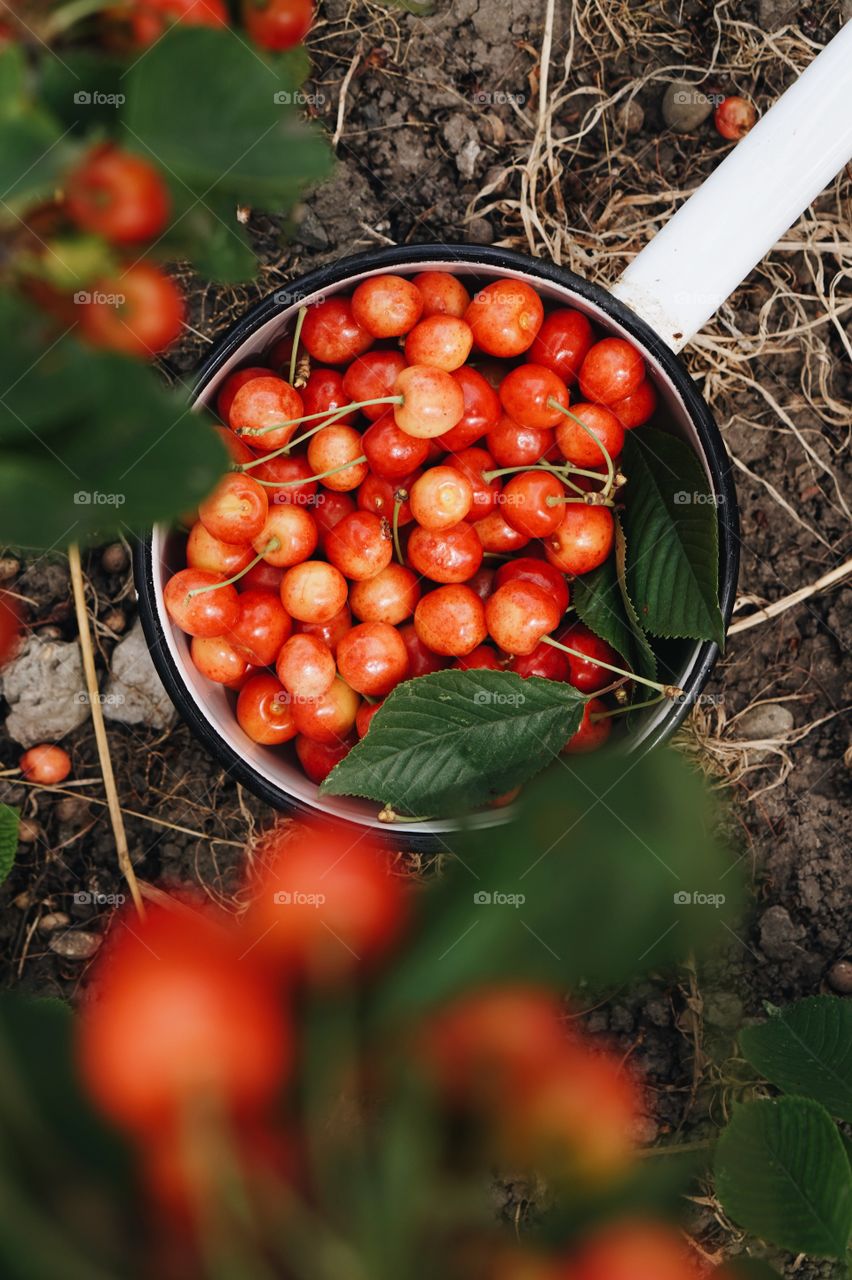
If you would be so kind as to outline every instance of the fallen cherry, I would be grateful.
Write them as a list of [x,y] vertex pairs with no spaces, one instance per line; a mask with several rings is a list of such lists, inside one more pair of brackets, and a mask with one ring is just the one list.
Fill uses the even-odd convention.
[[753,128],[758,118],[754,106],[747,100],[738,96],[731,96],[726,98],[716,107],[714,115],[714,125],[721,136],[728,140],[739,141]]
[[28,749],[19,759],[19,767],[24,776],[31,781],[44,785],[55,785],[64,781],[71,772],[71,760],[67,752],[59,746],[51,744],[39,744]]

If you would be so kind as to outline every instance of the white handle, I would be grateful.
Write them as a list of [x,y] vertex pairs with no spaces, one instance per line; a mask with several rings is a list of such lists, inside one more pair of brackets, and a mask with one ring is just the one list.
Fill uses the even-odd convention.
[[794,83],[627,268],[611,291],[651,325],[674,351],[682,349],[852,156],[852,24],[850,20]]

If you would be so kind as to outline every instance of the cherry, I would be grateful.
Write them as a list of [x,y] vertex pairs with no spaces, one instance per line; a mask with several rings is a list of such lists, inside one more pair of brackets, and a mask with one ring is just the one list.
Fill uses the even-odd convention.
[[504,411],[519,425],[541,430],[555,427],[562,419],[561,412],[550,403],[554,400],[565,409],[569,403],[569,395],[566,385],[558,375],[544,366],[533,364],[525,364],[517,367],[507,374],[500,386],[499,393]]
[[[343,378],[343,387],[347,397],[340,404],[386,398],[393,394],[398,376],[405,367],[406,361],[400,352],[391,350],[376,350],[356,358],[349,366]],[[382,404],[364,405],[362,412],[371,421],[375,421],[386,412],[387,406]]]
[[754,106],[746,99],[736,96],[732,96],[724,99],[716,108],[714,114],[714,123],[717,130],[722,137],[728,140],[738,141],[742,138],[754,127],[757,117]]
[[494,586],[498,588],[513,580],[524,580],[533,582],[550,594],[558,606],[560,614],[564,614],[569,605],[570,597],[568,585],[562,573],[546,561],[526,556],[510,560],[497,569],[494,579]]
[[287,568],[307,559],[316,548],[318,540],[317,526],[310,513],[297,506],[284,505],[271,508],[261,532],[251,541],[255,551],[271,565],[281,568]]
[[363,622],[349,630],[340,640],[337,652],[337,663],[341,678],[353,689],[366,696],[384,697],[401,681],[407,678],[409,670],[408,653],[404,642],[395,628],[384,622]]
[[169,218],[170,200],[167,187],[156,168],[144,159],[108,143],[96,146],[68,176],[65,191],[68,212],[78,227],[121,245],[128,245],[155,238],[163,231]]
[[368,475],[358,490],[357,497],[358,508],[389,519],[393,519],[394,509],[398,504],[397,522],[400,528],[413,520],[409,499],[399,502],[396,495],[400,492],[410,493],[411,486],[420,473],[416,472],[409,477],[403,477],[393,483],[372,473]]
[[[223,422],[228,423],[234,397],[239,389],[257,377],[270,377],[270,371],[267,367],[259,366],[249,366],[231,374],[221,385],[217,396],[216,405],[218,413]],[[240,461],[243,459],[234,459]]]
[[317,495],[314,508],[314,517],[320,536],[320,545],[324,548],[326,539],[330,530],[346,516],[354,512],[356,508],[353,500],[348,494],[334,491],[325,491]]
[[227,639],[238,654],[255,666],[264,667],[274,664],[281,647],[292,632],[292,621],[282,604],[277,592],[267,590],[251,589],[239,594],[239,615],[235,624],[228,630]]
[[448,529],[433,531],[416,526],[408,539],[407,556],[416,571],[436,582],[448,584],[463,582],[472,577],[480,566],[483,555],[483,547],[473,526],[463,521]]
[[[170,578],[164,589],[164,602],[169,616],[183,631],[192,636],[212,637],[226,633],[235,623],[239,615],[239,597],[233,585],[226,585],[220,575],[203,570],[189,568],[180,571]],[[198,590],[214,586],[216,590]]]
[[41,785],[55,785],[64,781],[71,772],[71,760],[66,751],[57,745],[47,744],[40,744],[26,750],[19,759],[19,767],[25,778]]
[[404,369],[397,378],[395,392],[403,397],[403,402],[392,409],[398,428],[416,438],[427,439],[441,435],[458,424],[464,413],[464,397],[462,389],[452,375],[444,370],[423,365],[413,365]]
[[634,392],[630,395],[613,403],[610,407],[624,429],[631,429],[642,425],[652,417],[657,405],[657,397],[652,383],[646,377]]
[[271,371],[281,374],[286,370],[288,374],[292,357],[294,338],[293,333],[285,333],[282,337],[275,341],[265,354],[264,358]]
[[136,43],[142,45],[152,44],[160,38],[172,23],[178,24],[215,27],[228,26],[229,14],[224,0],[138,0],[129,13]]
[[606,1227],[585,1242],[570,1262],[571,1280],[699,1280],[701,1272],[675,1231],[660,1224],[627,1221]]
[[264,459],[257,467],[252,468],[250,475],[259,482],[265,482],[262,486],[266,492],[268,503],[272,505],[291,504],[313,506],[317,488],[317,482],[313,477],[314,468],[304,456],[280,455]]
[[285,380],[271,374],[265,377],[253,378],[237,390],[233,398],[229,415],[229,426],[243,436],[251,447],[262,454],[287,446],[299,425],[294,421],[303,415],[303,402],[298,392]]
[[[353,400],[362,398],[348,395],[344,387],[344,378],[338,370],[331,368],[315,367],[309,375],[305,386],[301,393],[305,415],[327,412],[331,414],[347,405]],[[353,410],[336,419],[339,424],[351,425],[358,419],[358,410]]]
[[248,474],[230,473],[222,478],[209,496],[201,502],[198,509],[200,521],[209,534],[222,542],[244,546],[257,536],[264,527],[269,514],[267,493],[263,487]]
[[356,729],[359,738],[363,738],[368,731],[373,718],[383,704],[384,698],[374,703],[362,702],[356,715]]
[[561,749],[561,754],[584,754],[595,750],[605,744],[611,734],[611,722],[610,717],[592,720],[592,715],[599,714],[606,709],[601,699],[592,698],[585,705],[580,725],[577,730]]
[[237,544],[224,542],[210,533],[201,521],[196,521],[190,532],[186,549],[187,567],[202,569],[227,578],[239,573],[249,565],[253,558],[251,548],[245,544]]
[[522,549],[529,541],[529,537],[509,524],[500,510],[495,510],[476,522],[474,527],[484,552],[495,554],[507,554]]
[[462,391],[464,403],[464,412],[458,423],[435,440],[441,448],[451,452],[459,452],[474,444],[499,421],[501,410],[498,396],[482,375],[467,364],[454,371],[453,376]]
[[543,538],[554,532],[563,519],[562,504],[565,494],[564,486],[559,477],[550,472],[534,470],[511,476],[500,495],[500,513],[509,525],[527,538]]
[[471,447],[446,457],[446,464],[459,470],[469,481],[473,490],[473,502],[470,514],[474,520],[479,520],[493,510],[498,500],[501,488],[498,480],[487,481],[483,475],[494,468],[494,460],[491,454],[483,448]]
[[645,365],[641,354],[628,342],[622,338],[608,337],[598,342],[589,350],[582,363],[579,376],[580,389],[585,400],[608,405],[633,394],[645,377]]
[[415,481],[410,491],[410,504],[413,517],[423,528],[431,530],[447,529],[465,519],[473,506],[473,488],[468,478],[459,469],[448,466],[436,466],[426,471]]
[[329,561],[350,579],[360,580],[372,577],[388,565],[393,555],[393,543],[387,522],[368,512],[356,511],[339,522],[327,535],[325,549]]
[[191,641],[190,652],[193,663],[202,675],[216,683],[231,685],[241,680],[248,667],[247,661],[223,635],[215,637],[193,637]]
[[285,570],[272,565],[261,559],[244,573],[238,584],[238,591],[255,590],[264,590],[278,592]]
[[388,411],[369,427],[361,438],[362,448],[372,472],[378,477],[391,481],[397,481],[407,477],[426,460],[428,452],[428,441],[413,436],[400,429],[392,412]]
[[357,739],[352,734],[342,741],[333,745],[323,744],[299,734],[294,743],[297,756],[303,770],[308,778],[318,785],[322,783],[335,766],[348,754]]
[[330,745],[338,745],[347,738],[354,727],[356,713],[360,700],[356,692],[339,677],[335,678],[327,692],[316,698],[297,701],[292,704],[293,719],[299,733],[315,741]]
[[242,0],[243,21],[248,33],[254,42],[263,48],[275,51],[284,51],[301,42],[309,32],[313,21],[314,9],[312,0]]
[[532,676],[564,682],[568,677],[569,667],[569,659],[567,655],[551,645],[541,642],[528,654],[513,657],[507,668],[525,679]]
[[340,425],[326,426],[310,440],[307,454],[308,462],[315,476],[322,477],[325,487],[334,491],[348,492],[358,487],[366,477],[369,469],[363,450],[362,437],[354,428]]
[[566,504],[561,524],[545,543],[545,552],[548,562],[564,572],[575,575],[586,573],[602,564],[611,553],[614,541],[614,523],[610,508],[603,506],[588,506],[584,504]]
[[405,343],[405,358],[409,365],[423,365],[451,372],[463,366],[469,355],[473,344],[473,335],[468,324],[462,319],[448,315],[434,315],[419,321],[409,333]]
[[400,628],[400,634],[407,649],[409,660],[409,677],[414,677],[432,673],[446,668],[449,662],[449,658],[441,655],[426,646],[421,640],[413,623]]
[[576,467],[595,468],[607,464],[607,454],[611,460],[620,454],[624,444],[624,428],[612,411],[599,403],[579,403],[571,407],[570,416],[563,416],[556,430],[556,441],[562,456]]
[[530,347],[542,324],[544,312],[541,300],[533,288],[524,282],[510,279],[503,279],[491,283],[477,293],[467,310],[464,317],[473,332],[475,344],[489,355],[511,358],[520,355]]
[[347,584],[341,572],[332,565],[316,560],[307,560],[287,570],[280,584],[280,597],[284,608],[290,616],[301,622],[321,624],[330,623],[345,608],[347,595]]
[[296,633],[314,635],[323,641],[335,655],[341,637],[352,627],[352,617],[349,606],[345,605],[331,618],[325,622],[297,621],[295,627]]
[[21,638],[21,614],[19,605],[12,593],[0,590],[0,668],[16,656],[20,646]]
[[456,669],[465,670],[483,669],[494,670],[502,670],[503,666],[493,648],[485,644],[478,645],[469,655],[459,657],[453,665]]
[[232,463],[241,464],[255,460],[256,456],[250,448],[229,428],[219,424],[215,424],[215,429],[226,448]]
[[332,297],[309,307],[305,316],[301,332],[301,342],[310,356],[322,364],[334,365],[348,363],[369,349],[373,342],[373,337],[355,318],[350,300],[342,297]]
[[550,429],[541,429],[520,425],[507,415],[503,414],[496,426],[489,430],[486,440],[487,447],[498,468],[532,465],[552,453],[555,439],[555,432]]
[[482,566],[466,583],[478,595],[481,600],[486,600],[494,588],[495,570],[486,566]]
[[264,673],[251,677],[239,692],[236,705],[236,719],[247,736],[260,745],[273,746],[282,744],[297,736],[289,695],[277,677]]
[[528,580],[514,579],[497,588],[485,604],[485,613],[488,631],[498,647],[515,656],[531,654],[543,636],[553,632],[561,617],[557,603],[543,588]]
[[422,317],[427,318],[434,315],[446,315],[463,317],[470,303],[470,295],[458,277],[447,272],[435,271],[427,271],[414,276],[412,282],[420,292],[423,303]]
[[119,275],[97,281],[93,287],[90,301],[83,306],[80,321],[81,332],[92,345],[136,357],[152,357],[168,348],[180,334],[185,316],[185,306],[183,296],[176,284],[157,267],[146,261],[141,261],[128,267]]
[[334,655],[322,639],[313,634],[300,633],[290,637],[281,649],[276,662],[276,671],[278,678],[294,699],[317,699],[329,691],[337,674]]
[[353,614],[363,622],[379,622],[395,626],[412,615],[421,594],[417,577],[407,567],[391,562],[387,567],[371,578],[353,584],[350,591],[349,601]]
[[375,338],[397,337],[407,333],[417,322],[423,310],[423,299],[416,286],[410,281],[398,275],[377,275],[369,278],[357,286],[352,297],[352,312],[358,324]]
[[472,652],[485,640],[487,633],[485,611],[482,601],[469,587],[462,585],[450,585],[437,588],[423,597],[415,610],[414,621],[417,636],[423,645],[435,653],[453,657],[462,657]]
[[583,360],[594,342],[592,326],[586,316],[578,310],[565,308],[551,312],[545,319],[529,351],[530,360],[551,369],[568,385],[576,381]]
[[574,655],[567,655],[569,668],[568,681],[581,692],[589,694],[597,692],[613,681],[613,674],[596,663],[595,659],[598,658],[611,665],[619,665],[621,661],[619,654],[606,642],[596,635],[582,623],[576,622],[559,634],[557,638],[567,646],[584,654],[586,658],[581,658]]

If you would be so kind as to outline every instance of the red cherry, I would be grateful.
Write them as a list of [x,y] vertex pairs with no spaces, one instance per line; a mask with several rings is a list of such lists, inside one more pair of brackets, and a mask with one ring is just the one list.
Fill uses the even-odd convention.
[[[392,520],[396,504],[396,496],[399,491],[409,492],[413,483],[419,476],[420,472],[415,472],[409,477],[402,477],[397,481],[392,482],[372,473],[367,476],[359,488],[357,494],[357,504],[358,508]],[[407,499],[400,504],[397,519],[400,528],[408,524],[413,520],[410,503]]]
[[19,767],[26,779],[44,785],[55,785],[64,781],[71,772],[71,760],[66,751],[58,746],[50,744],[40,744],[25,751],[19,759]]
[[215,637],[193,637],[191,641],[190,652],[193,663],[200,673],[213,682],[231,686],[240,681],[247,671],[248,665],[246,660],[223,635]]
[[485,601],[491,593],[494,588],[495,570],[486,566],[482,566],[467,582],[467,585],[478,595],[481,600]]
[[599,659],[611,665],[619,666],[622,662],[619,654],[606,642],[597,636],[583,624],[578,622],[558,634],[557,638],[567,646],[583,653],[587,657],[581,658],[571,655],[564,655],[568,663],[569,673],[566,678],[576,689],[588,694],[597,692],[613,681],[613,673],[598,665],[594,659]]
[[603,506],[589,506],[582,504],[566,504],[564,517],[561,524],[545,543],[545,554],[549,563],[566,573],[578,575],[588,572],[602,564],[611,553],[614,541],[614,523],[610,509]]
[[83,306],[80,321],[81,332],[92,345],[135,357],[153,357],[170,346],[181,333],[185,316],[185,305],[182,293],[176,284],[157,267],[146,261],[140,261],[128,267],[119,275],[97,281],[92,287],[91,300]]
[[399,427],[392,412],[386,412],[369,427],[361,438],[362,448],[371,470],[379,477],[391,481],[398,481],[408,476],[426,460],[428,452],[428,441],[408,434]]
[[228,427],[216,423],[215,430],[227,449],[231,462],[239,464],[256,460],[256,454]]
[[373,342],[373,337],[355,318],[350,300],[336,296],[310,306],[306,313],[301,332],[301,342],[310,356],[321,364],[334,365],[348,363],[369,349]]
[[364,458],[362,437],[354,428],[336,424],[324,428],[312,437],[308,445],[307,458],[313,474],[323,477],[322,482],[325,488],[341,492],[349,492],[357,488],[368,475],[368,465]]
[[395,627],[383,622],[365,622],[351,628],[340,640],[337,653],[337,663],[341,678],[353,689],[366,696],[383,697],[408,676],[409,664],[407,649]]
[[504,413],[496,426],[489,431],[486,440],[487,447],[498,468],[532,465],[544,458],[552,456],[554,450],[555,432],[551,429],[539,429],[520,425]]
[[130,12],[130,18],[136,43],[143,46],[158,41],[171,24],[217,27],[228,26],[229,14],[224,0],[138,0]]
[[470,303],[470,296],[459,278],[447,272],[427,271],[414,276],[412,282],[417,288],[423,301],[422,316],[447,315],[463,317]]
[[495,591],[485,604],[485,614],[488,631],[498,647],[515,656],[531,654],[543,637],[554,630],[560,619],[559,609],[552,597],[542,588],[530,581],[517,579],[506,583]]
[[652,417],[657,405],[657,397],[652,383],[646,377],[634,392],[630,395],[613,403],[610,407],[624,429],[631,429],[642,425]]
[[[603,405],[591,403],[579,403],[571,407],[572,417],[564,416],[556,429],[556,441],[562,456],[573,465],[589,469],[603,466],[607,463],[604,448],[611,459],[620,455],[624,442],[624,429],[615,414]],[[592,434],[593,439],[575,419],[579,419]]]
[[[294,504],[313,507],[318,483],[313,479],[314,469],[305,456],[299,455],[292,456],[280,455],[266,459],[248,473],[258,481],[274,482],[278,487],[264,486],[269,505]],[[305,483],[293,483],[301,480]]]
[[327,745],[338,745],[347,739],[354,727],[356,713],[360,700],[356,692],[339,678],[335,678],[327,692],[320,697],[296,701],[292,705],[293,719],[298,732],[307,737]]
[[485,611],[481,600],[469,587],[461,585],[441,586],[424,596],[415,610],[414,624],[418,638],[424,646],[436,653],[460,658],[470,653],[482,643],[487,634]]
[[484,552],[499,554],[512,553],[526,546],[530,538],[509,524],[500,509],[493,511],[475,523],[474,527]]
[[[306,384],[301,392],[304,415],[320,414],[327,411],[331,414],[359,397],[350,396],[345,389],[343,375],[337,370],[332,368],[314,367],[308,377]],[[354,410],[336,419],[337,424],[351,425],[358,420],[358,411]],[[315,422],[306,426],[317,425]]]
[[455,669],[468,670],[486,669],[491,670],[502,670],[503,667],[492,647],[482,643],[467,655],[459,657],[453,665]]
[[299,734],[294,743],[297,756],[303,770],[308,778],[318,785],[322,783],[335,766],[347,755],[357,740],[355,735],[350,735],[342,741],[333,745],[322,744]]
[[507,668],[525,679],[532,676],[559,681],[564,681],[568,678],[569,666],[568,656],[551,645],[541,642],[528,654],[513,657]]
[[229,424],[257,453],[267,453],[287,445],[299,427],[294,421],[302,416],[304,411],[301,396],[289,383],[273,375],[251,379],[236,391],[232,401],[229,416]]
[[232,577],[248,566],[253,558],[252,549],[246,544],[236,544],[224,542],[212,535],[201,522],[197,520],[190,532],[186,549],[187,566],[208,571],[226,578]]
[[447,315],[434,315],[419,321],[409,333],[405,345],[405,358],[409,365],[429,366],[451,372],[463,366],[469,355],[473,344],[473,336],[469,326],[463,319]]
[[400,628],[400,634],[407,649],[409,660],[409,674],[412,678],[445,669],[449,663],[449,658],[433,651],[422,642],[413,623]]
[[346,516],[353,513],[356,509],[355,504],[351,496],[344,492],[328,491],[324,490],[317,494],[314,501],[313,512],[319,535],[319,545],[324,549],[326,539],[330,530]]
[[539,429],[554,428],[565,416],[557,409],[552,407],[548,401],[553,400],[564,407],[568,406],[570,397],[565,383],[551,370],[543,366],[534,364],[522,364],[507,374],[500,386],[499,393],[504,411],[519,425]]
[[610,1226],[600,1231],[582,1246],[570,1265],[571,1280],[698,1280],[705,1271],[697,1266],[677,1232],[660,1224],[627,1221]]
[[509,525],[527,538],[545,538],[556,529],[562,521],[565,490],[563,483],[558,477],[547,471],[529,471],[510,477],[501,494],[499,511]]
[[289,694],[277,678],[268,674],[259,674],[248,680],[239,693],[236,706],[236,718],[241,728],[251,740],[261,745],[274,746],[294,739],[296,731]]
[[594,342],[592,326],[586,316],[574,309],[559,309],[549,314],[545,319],[529,351],[529,358],[533,362],[551,369],[568,385],[576,381],[583,360]]
[[329,561],[350,579],[359,580],[370,578],[386,567],[392,558],[393,548],[391,533],[387,522],[368,512],[356,511],[339,522],[327,535],[325,551]]
[[449,584],[465,582],[477,571],[482,561],[483,548],[475,530],[470,524],[462,521],[447,529],[436,531],[415,527],[408,540],[407,557],[416,571],[436,582]]
[[356,715],[356,728],[359,738],[363,738],[368,731],[373,718],[385,701],[383,699],[372,704],[364,702],[360,706]]
[[269,563],[279,568],[287,568],[308,559],[316,548],[318,540],[317,526],[310,513],[298,506],[284,505],[271,508],[261,532],[251,541],[255,551]]
[[[172,576],[164,588],[164,602],[170,618],[188,635],[211,637],[224,634],[234,625],[239,615],[239,597],[233,585],[220,585],[224,582],[220,575],[197,569],[184,569]],[[211,590],[204,590],[195,595],[191,593],[205,587],[216,587]]]
[[284,570],[261,560],[245,573],[237,585],[239,591],[252,590],[264,590],[278,592],[284,574]]
[[423,365],[413,365],[404,369],[397,378],[395,393],[403,395],[403,404],[394,406],[393,413],[396,424],[403,432],[420,439],[429,439],[441,435],[457,425],[464,413],[464,397],[462,389],[450,373]]
[[69,175],[66,181],[65,192],[68,212],[79,227],[121,245],[128,245],[155,238],[165,228],[170,212],[170,200],[168,190],[158,170],[145,159],[122,150],[109,142],[95,147]]
[[501,410],[498,396],[482,375],[468,365],[464,365],[454,371],[453,376],[462,391],[464,403],[464,414],[455,426],[435,439],[434,443],[448,451],[457,453],[474,444],[499,421]]
[[375,338],[387,338],[400,336],[409,332],[417,322],[422,312],[423,300],[419,291],[411,281],[397,275],[377,275],[369,278],[357,286],[352,298],[352,311],[357,322]]
[[410,569],[392,562],[387,567],[371,578],[352,584],[349,600],[352,611],[361,622],[379,622],[395,626],[411,616],[421,595],[421,591],[417,577]]
[[313,22],[314,10],[312,0],[242,0],[243,21],[249,35],[255,43],[263,48],[278,52],[286,50],[300,43],[307,35]]
[[292,632],[292,621],[282,604],[278,594],[272,591],[252,589],[243,592],[238,596],[239,614],[236,622],[229,630],[226,637],[235,650],[251,664],[261,667],[273,665],[282,646]]
[[728,140],[738,141],[746,135],[755,125],[757,116],[754,106],[746,99],[736,96],[726,98],[716,107],[714,115],[714,123],[717,130],[722,137]]
[[630,343],[623,339],[611,337],[597,342],[585,356],[579,374],[580,389],[585,400],[608,405],[633,394],[645,377],[645,365],[642,356]]
[[523,282],[510,279],[503,279],[491,283],[477,293],[467,310],[464,317],[473,332],[475,344],[489,355],[511,358],[520,355],[530,347],[543,322],[543,305],[535,289]]
[[499,480],[486,481],[483,477],[485,472],[494,469],[494,458],[483,448],[472,447],[450,455],[446,458],[446,465],[458,469],[469,481],[473,490],[473,502],[470,515],[473,520],[479,520],[493,510],[498,500],[501,488]]
[[222,542],[244,546],[260,533],[268,517],[268,501],[265,489],[248,474],[229,473],[220,480],[213,492],[199,504],[199,518],[207,532]]
[[515,579],[530,581],[539,586],[551,595],[559,608],[560,614],[564,614],[568,607],[570,598],[568,585],[562,573],[546,561],[527,556],[512,559],[503,564],[497,569],[494,580],[496,589]]
[[[358,402],[392,396],[398,376],[405,367],[406,361],[399,351],[376,350],[368,352],[352,361],[342,379],[347,399],[343,403]],[[375,421],[387,411],[387,405],[365,405],[361,412],[371,421]]]
[[[236,393],[240,388],[258,377],[270,377],[270,369],[262,366],[249,366],[233,373],[221,384],[216,401],[217,411],[223,422],[229,423],[230,410]],[[243,461],[238,457],[235,461]]]
[[341,638],[352,627],[352,616],[348,606],[344,605],[337,614],[325,622],[296,621],[295,626],[296,633],[314,635],[325,643],[334,655]]
[[290,637],[282,647],[276,661],[276,674],[288,693],[295,699],[314,699],[326,694],[333,684],[336,674],[335,658],[328,646],[316,635],[301,633]]
[[280,584],[280,597],[284,608],[290,616],[301,622],[324,624],[335,618],[345,606],[347,595],[347,584],[341,572],[333,566],[322,561],[307,560],[287,570]]

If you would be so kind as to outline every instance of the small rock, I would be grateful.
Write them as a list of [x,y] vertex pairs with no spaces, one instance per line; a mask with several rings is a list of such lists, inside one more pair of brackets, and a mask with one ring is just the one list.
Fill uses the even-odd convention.
[[64,796],[59,799],[55,810],[58,821],[65,823],[81,824],[88,817],[90,810],[89,803],[81,797],[75,796]]
[[706,120],[713,110],[713,105],[706,93],[701,89],[684,81],[674,81],[667,87],[662,102],[662,114],[667,125],[676,132],[687,133],[694,131]]
[[779,961],[787,959],[800,949],[799,943],[803,935],[803,930],[793,922],[787,910],[778,904],[769,908],[760,918],[760,946],[769,959]]
[[493,243],[495,236],[493,225],[487,218],[476,216],[467,224],[466,237],[468,243],[476,245],[489,245]]
[[122,634],[126,628],[126,617],[122,610],[115,608],[108,611],[100,620],[105,627],[114,634]]
[[616,117],[618,125],[628,135],[639,133],[643,127],[645,116],[644,109],[636,99],[631,99],[620,107]]
[[18,586],[19,591],[33,601],[36,612],[55,607],[57,601],[68,599],[70,595],[70,573],[67,559],[51,559],[40,557],[27,567],[21,575]]
[[829,983],[834,990],[843,995],[852,995],[852,961],[844,960],[834,964],[829,971],[827,977]]
[[754,740],[784,738],[795,726],[794,716],[787,705],[767,703],[748,709],[736,723],[737,735],[746,740]]
[[647,1001],[645,1005],[645,1013],[651,1023],[658,1027],[665,1027],[671,1024],[671,1012],[668,1002],[662,999],[652,998]]
[[457,112],[449,116],[442,129],[443,136],[455,157],[457,167],[462,177],[470,179],[474,176],[477,161],[482,149],[477,129],[467,115]]
[[0,559],[0,581],[5,581],[17,576],[21,567],[20,562],[17,558],[9,556],[2,556]]
[[710,993],[705,997],[704,1006],[704,1017],[709,1024],[723,1029],[733,1029],[741,1025],[743,1014],[743,1003],[737,996],[729,992],[719,991]]
[[118,542],[109,545],[103,551],[101,557],[101,563],[104,570],[111,574],[119,574],[127,568],[129,561],[129,556],[125,544]]
[[138,618],[131,631],[119,642],[112,654],[110,675],[105,687],[103,699],[103,711],[106,719],[127,724],[142,724],[156,728],[166,728],[175,717],[175,710],[155,670],[140,622]]
[[329,243],[328,235],[318,216],[309,206],[304,206],[298,226],[296,237],[301,244],[309,248],[320,250],[328,249]]
[[20,910],[27,910],[33,905],[34,899],[32,893],[28,890],[24,890],[13,899],[13,903],[14,907]]
[[86,960],[95,955],[102,943],[101,935],[83,931],[72,931],[50,939],[48,945],[51,950],[65,959],[76,960]]
[[38,629],[36,633],[41,640],[53,642],[62,640],[62,629],[54,624],[48,624]]
[[26,748],[46,741],[55,742],[78,727],[88,718],[88,708],[80,652],[77,642],[44,641],[40,636],[30,636],[21,654],[0,673],[0,690],[11,708],[5,722],[8,735]]
[[39,930],[46,932],[52,932],[60,928],[67,928],[70,924],[70,918],[65,912],[48,912],[39,919],[38,926]]
[[790,24],[795,23],[798,9],[798,0],[759,0],[758,7],[758,25],[764,32],[773,33]]
[[42,832],[40,825],[34,820],[29,818],[22,818],[19,823],[18,832],[18,838],[20,843],[32,843],[40,839]]

